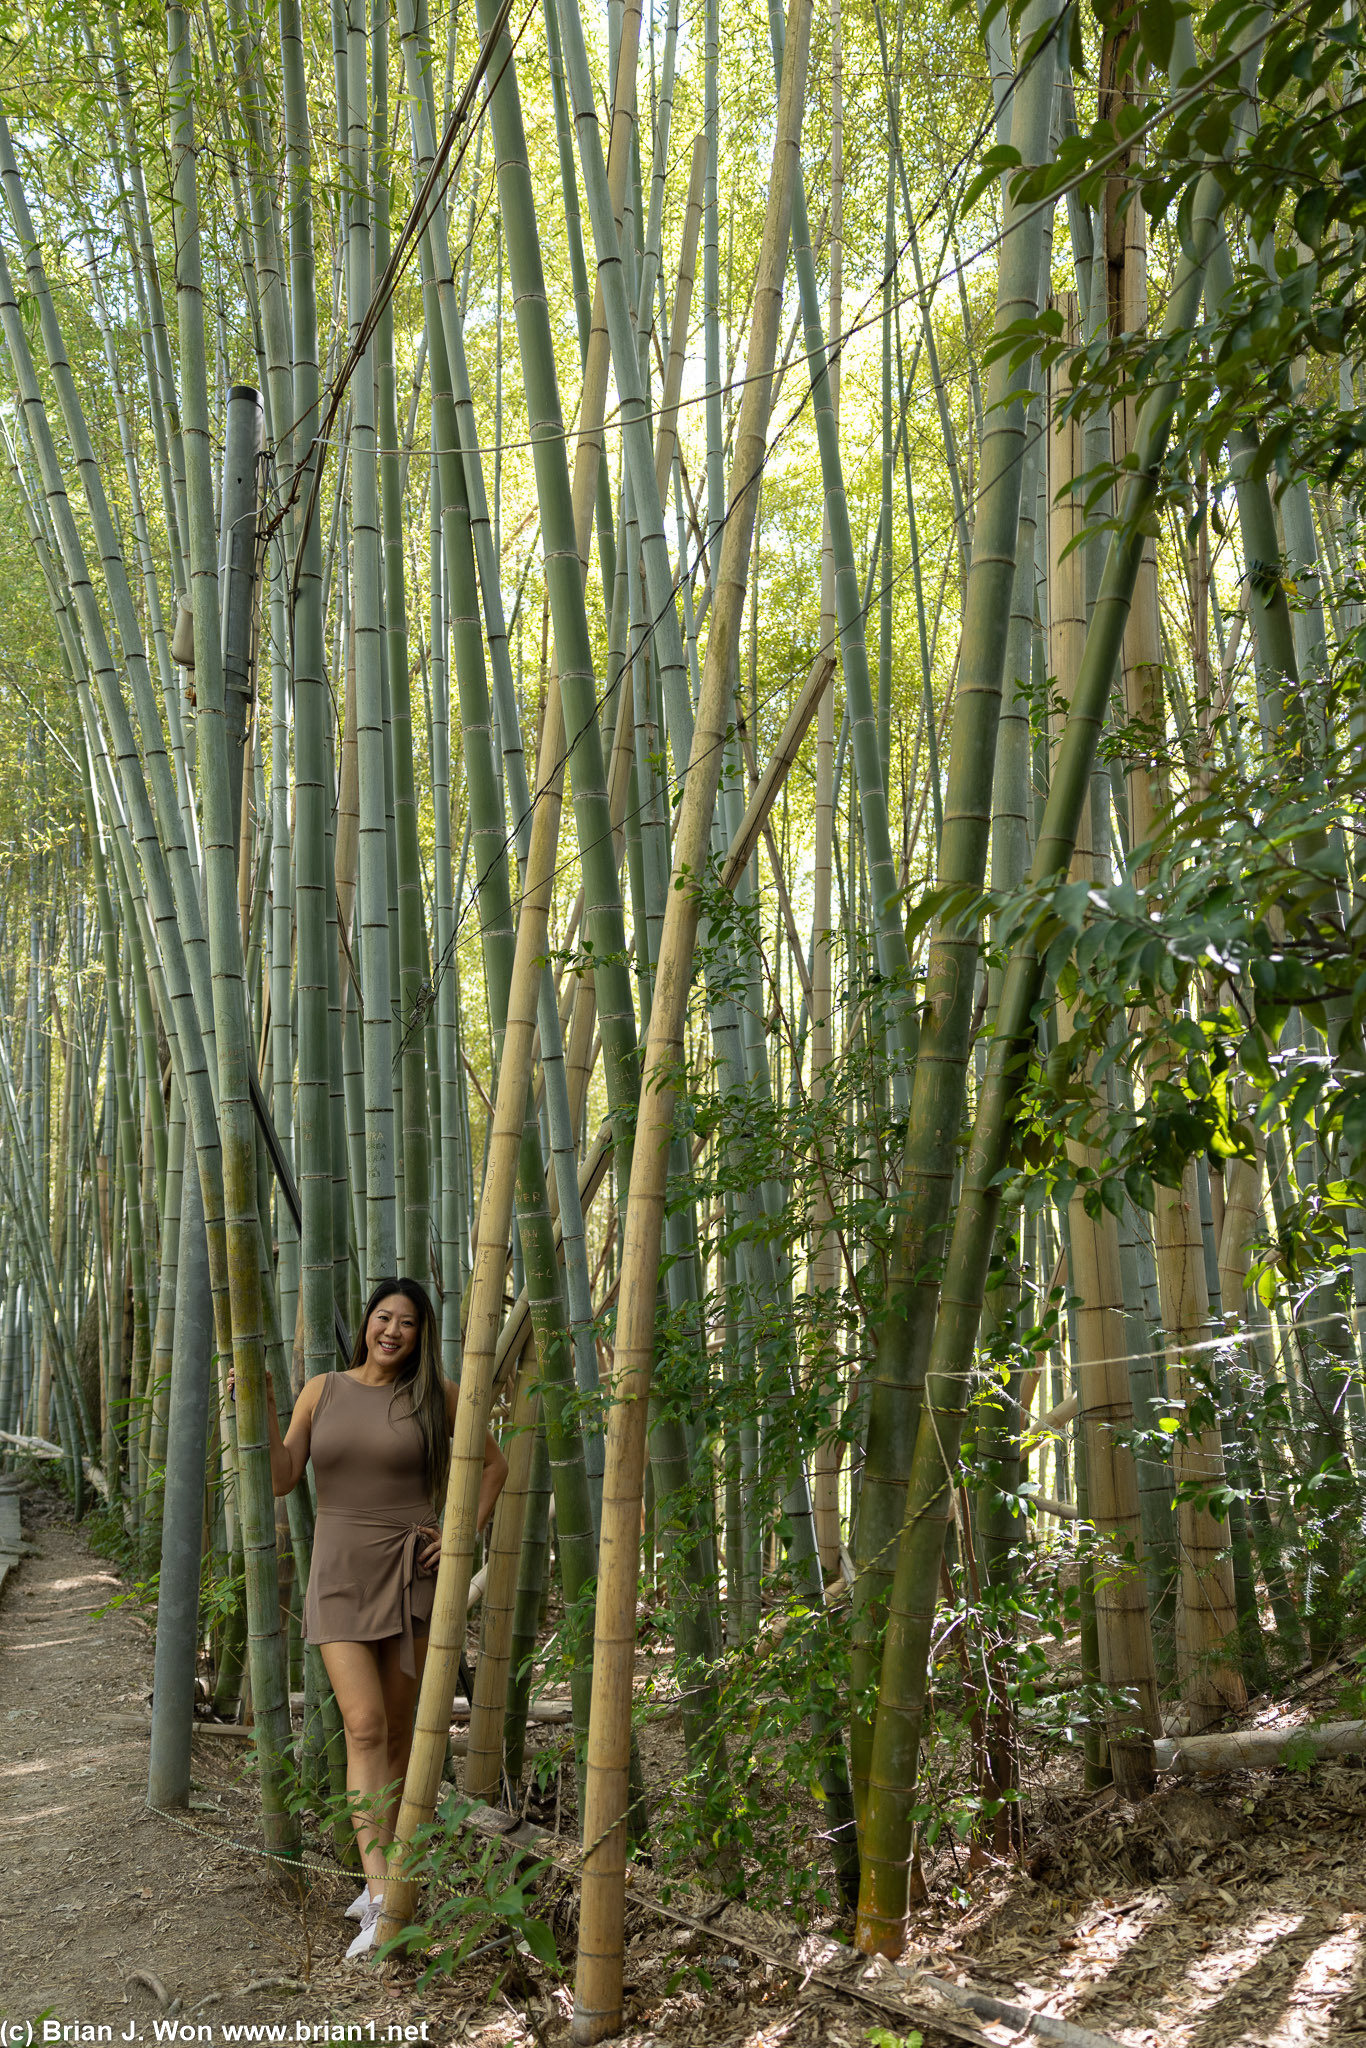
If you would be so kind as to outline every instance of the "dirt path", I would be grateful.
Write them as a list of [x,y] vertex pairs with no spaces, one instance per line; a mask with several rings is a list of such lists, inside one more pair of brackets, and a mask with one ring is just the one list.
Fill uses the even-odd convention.
[[259,1861],[213,1838],[225,1834],[252,1839],[254,1798],[238,1746],[196,1736],[190,1833],[147,1812],[145,1798],[153,1657],[150,1629],[127,1608],[99,1613],[121,1590],[119,1579],[64,1520],[50,1495],[33,1491],[24,1498],[25,1535],[32,1551],[6,1585],[0,1616],[0,1831],[7,1877],[0,1895],[0,2018],[39,2025],[42,2015],[69,2028],[110,2027],[115,2041],[172,2040],[168,2025],[196,2030],[180,2038],[226,2043],[244,2025],[283,2025],[291,2042],[299,2024],[346,2023],[383,2042],[391,2025],[413,2026],[412,2040],[434,2040],[438,2003],[449,2022],[452,2000],[428,2001],[341,1962],[351,1926],[340,1917],[355,1881],[317,1881],[301,1905],[288,1901]]
[[[196,1735],[191,1833],[150,1815],[144,1806],[152,1658],[150,1630],[128,1607],[100,1613],[121,1589],[48,1493],[31,1489],[23,1499],[28,1556],[6,1582],[0,1616],[0,1833],[7,1875],[0,1889],[0,2023],[0,2048],[28,2041],[185,2042],[220,2048],[239,2042],[477,2042],[480,2048],[559,2048],[568,2040],[569,1986],[527,1966],[500,1987],[487,1957],[421,1991],[412,1966],[386,1971],[343,1963],[351,1881],[318,1878],[301,1904],[274,1887],[263,1865],[222,1838],[253,1839],[255,1795],[239,1745]],[[1131,2048],[1307,2048],[1366,2041],[1366,1771],[1338,1766],[1305,1777],[1244,1775],[1204,1792],[1177,1787],[1136,1811],[1063,1793],[1032,1815],[1029,1869],[978,1873],[968,1913],[943,1907],[923,1915],[914,1936],[928,1970],[966,1979],[1015,2004],[1066,2016]],[[744,1937],[845,1983],[896,1996],[895,1982],[826,1935],[797,1936],[775,1919],[731,1907],[703,1935],[658,1919],[641,1900],[628,1911],[627,2048],[863,2048],[878,2025],[900,2040],[912,2022],[856,2004],[837,1986],[765,1964]],[[983,2043],[1021,2039],[1006,2028],[984,2028]],[[926,2048],[945,2038],[927,2026]]]

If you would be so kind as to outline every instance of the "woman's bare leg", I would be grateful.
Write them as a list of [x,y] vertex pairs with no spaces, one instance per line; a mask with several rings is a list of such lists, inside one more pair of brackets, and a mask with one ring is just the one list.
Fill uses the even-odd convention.
[[389,1768],[389,1722],[381,1671],[381,1652],[392,1647],[389,1643],[338,1642],[321,1644],[321,1654],[343,1719],[347,1753],[347,1790],[354,1802],[353,1819],[362,1864],[372,1896],[381,1893],[386,1872],[385,1850],[392,1837],[392,1804],[383,1796],[394,1775]]
[[385,1705],[388,1739],[385,1783],[395,1788],[384,1807],[385,1843],[392,1842],[398,1807],[411,1750],[416,1705],[429,1639],[424,1633],[414,1636],[415,1677],[409,1678],[400,1670],[401,1638],[383,1639],[374,1646],[378,1653],[379,1675]]
[[398,1804],[410,1754],[416,1703],[429,1639],[425,1634],[414,1637],[415,1679],[400,1670],[401,1639],[395,1636],[372,1643],[333,1642],[319,1646],[341,1712],[346,1736],[348,1793],[364,1802],[364,1810],[353,1815],[362,1863],[372,1895],[381,1891],[386,1872],[386,1851],[393,1838]]

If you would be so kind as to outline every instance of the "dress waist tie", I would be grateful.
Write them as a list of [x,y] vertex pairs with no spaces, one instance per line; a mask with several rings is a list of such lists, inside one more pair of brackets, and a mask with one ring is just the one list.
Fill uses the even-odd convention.
[[381,1532],[395,1539],[401,1539],[400,1568],[400,1669],[409,1678],[416,1679],[416,1666],[412,1606],[412,1586],[417,1573],[417,1547],[426,1524],[401,1522],[389,1517],[334,1508],[318,1510],[318,1516],[334,1515],[351,1526]]

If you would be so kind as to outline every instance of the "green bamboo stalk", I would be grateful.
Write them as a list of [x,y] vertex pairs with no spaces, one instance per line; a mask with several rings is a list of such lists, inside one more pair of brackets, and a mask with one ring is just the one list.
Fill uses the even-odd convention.
[[173,495],[166,500],[167,527],[176,592],[183,597],[188,591],[188,575],[183,540],[186,529],[185,475],[177,389],[143,168],[137,142],[132,83],[123,41],[118,9],[113,0],[102,0],[125,153],[125,167],[132,193],[142,284],[147,297],[155,370],[155,390],[149,379],[149,408],[160,420],[169,455]]
[[186,11],[173,5],[167,9],[168,62],[171,87],[173,198],[177,224],[177,287],[188,524],[187,549],[194,612],[197,716],[222,1150],[224,1216],[239,1436],[239,1479],[245,1555],[251,1673],[266,1844],[270,1853],[288,1858],[298,1855],[298,1821],[288,1805],[287,1761],[290,1744],[288,1674],[281,1640],[273,1494],[267,1434],[255,1165],[255,1127],[247,1083],[247,1045],[240,924],[237,909],[236,819],[232,813],[220,635],[217,546],[209,455],[198,206],[195,178],[193,62]]
[[[137,1188],[139,1174],[137,1126],[133,1099],[129,1035],[123,1003],[118,958],[119,925],[114,919],[102,843],[94,801],[94,767],[83,792],[87,833],[96,891],[101,948],[103,958],[113,1071],[116,1083],[118,1142],[126,1188]],[[128,1259],[131,1270],[134,1326],[131,1368],[133,1386],[145,1384],[151,1355],[147,1317],[146,1255],[141,1204],[131,1200],[128,1209]],[[124,930],[134,937],[137,928],[131,921],[132,905],[123,903]],[[130,1456],[136,1478],[135,1452],[130,1441]],[[141,1494],[145,1486],[134,1487]]]
[[504,1744],[504,1766],[510,1785],[520,1786],[524,1770],[526,1719],[549,1547],[549,1512],[552,1495],[548,1452],[544,1429],[536,1429],[528,1484],[521,1553],[519,1557],[513,1625],[509,1657]]
[[[460,435],[465,447],[464,479],[452,479],[451,491],[467,508],[456,529],[468,518],[479,569],[503,751],[515,818],[519,859],[528,858],[530,805],[502,611],[499,576],[477,450],[477,435],[460,332],[440,234],[428,236],[426,264],[434,280],[441,313],[440,327],[433,320],[433,376],[437,373],[437,335],[446,341],[446,372],[453,388]],[[596,1370],[587,1325],[590,1315],[576,1174],[563,1141],[555,1158],[579,1377],[595,1388]],[[620,908],[603,805],[593,795],[603,778],[576,756],[573,773],[581,845],[585,844],[584,816],[591,816],[596,837],[587,839],[586,866],[594,871],[598,895],[620,926]],[[631,1014],[623,935],[607,976],[615,1001],[614,1057],[609,1062],[609,1098],[625,1102],[634,1068],[634,1018]],[[420,171],[432,150],[430,115],[422,87],[429,68],[422,62],[421,25],[405,10],[401,10],[415,150]],[[572,1125],[562,1080],[562,1041],[549,980],[545,980],[540,1007],[542,1048],[552,1118],[563,1139]],[[595,707],[579,683],[578,696],[584,747],[590,750],[598,735]],[[548,338],[542,322],[530,318],[518,328],[522,344],[540,350]],[[538,266],[513,255],[513,280],[535,288]],[[583,439],[602,400],[586,393],[580,412],[581,458]],[[553,358],[528,385],[554,394]],[[592,492],[580,496],[577,464],[574,501],[577,518],[586,519]],[[476,622],[475,639],[462,643],[482,676],[483,663]],[[543,1344],[542,1359],[558,1359],[556,1348]],[[553,463],[537,486],[556,480]],[[508,121],[515,145],[515,99]],[[575,529],[582,552],[588,533]],[[534,214],[528,214],[528,231],[534,235]]]
[[[634,1015],[597,710],[593,658],[584,603],[581,557],[586,550],[593,493],[570,488],[536,221],[536,210],[511,51],[504,38],[492,54],[491,67],[497,82],[491,96],[500,196],[530,429],[560,691],[570,749],[570,770],[586,898],[586,921],[597,963],[595,982],[609,1100],[615,1120],[618,1167],[629,1176],[630,1136],[625,1123],[638,1072]],[[479,19],[486,34],[496,14],[491,0],[480,0]],[[575,525],[575,507],[585,505],[582,538]]]
[[[207,958],[196,877],[191,866],[158,706],[150,681],[140,622],[99,464],[93,448],[42,263],[40,248],[27,205],[7,124],[0,115],[0,172],[14,225],[24,253],[27,280],[38,306],[40,332],[81,481],[136,708],[152,802],[174,895],[182,946],[206,1043],[212,1047],[212,1015]],[[60,472],[54,452],[50,466],[43,449],[44,488],[51,500],[50,472]],[[104,671],[92,643],[91,662],[98,678]],[[82,609],[82,625],[89,643],[93,628]],[[65,523],[53,505],[59,531]],[[29,412],[31,432],[37,412]],[[95,638],[105,640],[102,624]],[[213,1061],[210,1049],[209,1070],[212,1081]],[[119,747],[121,772],[125,755]]]
[[731,698],[731,670],[741,626],[750,542],[766,435],[787,246],[800,174],[799,143],[811,17],[804,0],[793,0],[788,57],[784,65],[743,396],[736,431],[730,509],[721,546],[707,658],[674,850],[674,873],[657,971],[655,1001],[637,1115],[637,1147],[626,1219],[615,1353],[614,1403],[609,1420],[595,1633],[593,1703],[583,1828],[585,1858],[573,2037],[578,2043],[595,2043],[620,2025],[631,1684],[646,1410],[653,1360],[655,1312],[669,1134],[700,906],[687,881],[705,868]]
[[[899,1222],[871,1381],[865,1456],[855,1537],[855,1686],[866,1687],[873,1675],[936,1306],[935,1277],[946,1231],[957,1141],[966,1093],[967,1059],[979,953],[977,924],[948,907],[933,926],[926,975],[926,1007],[913,1081],[901,1182]],[[992,784],[1017,545],[1031,364],[1001,353],[989,372],[988,413],[962,630],[937,885],[942,902],[977,894],[985,878],[990,833]],[[1047,239],[1047,215],[1007,198],[997,287],[996,334],[1037,313]],[[1043,52],[1026,72],[1015,94],[1011,137],[1024,165],[1038,165],[1047,155],[1052,106],[1055,0],[1035,0],[1021,22],[1026,44],[1041,39]],[[870,1764],[871,1724],[856,1712],[851,1729],[856,1805],[862,1801]]]
[[[909,999],[909,961],[898,903],[898,879],[889,834],[886,792],[879,753],[877,714],[869,670],[862,604],[829,379],[824,328],[803,184],[799,186],[794,202],[793,253],[800,293],[802,325],[812,383],[812,399],[834,563],[836,603],[847,705],[858,776],[860,812],[872,883],[874,928],[880,972],[893,984],[888,1015],[893,1036],[903,1061],[914,1056],[917,1035],[914,1011]],[[781,68],[783,31],[779,0],[769,0],[769,22],[776,74]],[[904,1074],[897,1084],[899,1096],[904,1090]]]
[[381,1277],[397,1270],[395,1201],[393,1052],[387,811],[388,753],[384,707],[382,570],[375,392],[375,345],[362,339],[362,323],[372,291],[366,0],[338,0],[333,9],[334,56],[339,83],[338,124],[345,136],[346,216],[346,288],[350,346],[358,361],[351,383],[351,525],[354,568],[351,583],[355,645],[359,811],[360,970],[363,1011],[366,1183],[366,1294]]
[[[652,955],[656,952],[666,890],[663,793],[651,760],[659,731],[652,704],[657,667],[677,766],[681,767],[692,744],[692,707],[664,534],[655,444],[626,279],[626,264],[613,217],[613,197],[602,153],[577,0],[564,0],[564,42],[598,262],[598,281],[606,318],[618,388],[629,483],[629,506],[624,529],[634,644],[633,659],[636,793],[631,809],[640,835],[637,930],[637,971],[641,989],[643,1026],[649,1011]],[[719,1650],[719,1624],[695,1542],[685,1539],[677,1546],[686,1584],[680,1584],[673,1620],[680,1653],[688,1663],[704,1669]],[[656,1404],[651,1437],[651,1468],[655,1475],[656,1515],[672,1530],[676,1501],[687,1499],[690,1475],[687,1442],[677,1419]],[[709,1750],[714,1740],[711,1683],[694,1675],[685,1689],[685,1733],[694,1756]],[[683,1304],[683,1276],[696,1265],[682,1216],[671,1222],[670,1300],[676,1309]],[[646,591],[641,593],[638,564],[643,557]],[[649,305],[643,283],[639,304]],[[640,628],[649,626],[648,650]]]
[[[114,331],[104,301],[94,244],[87,230],[84,239],[97,321],[100,326],[127,476],[149,625],[156,655],[164,703],[178,798],[187,846],[194,850],[193,811],[187,777],[179,694],[175,681],[163,612],[159,579],[150,539],[137,466],[136,452],[115,352]],[[153,407],[155,419],[160,420],[159,408]]]
[[[325,848],[329,785],[328,698],[323,631],[322,534],[312,519],[298,541],[293,578],[295,754],[294,891],[297,935],[298,1179],[301,1206],[300,1311],[304,1378],[330,1369],[335,1359],[327,935],[327,904],[332,888]],[[313,465],[322,456],[311,446],[317,425],[319,388],[314,240],[311,195],[311,142],[300,0],[280,0],[279,15],[291,277],[294,443],[300,466],[293,479],[306,503]]]
[[[161,1014],[175,1023],[173,1047],[179,1047],[180,1079],[191,1114],[210,1237],[211,1282],[218,1330],[227,1332],[226,1264],[223,1248],[220,1152],[213,1082],[181,934],[180,912],[157,831],[130,722],[70,505],[3,254],[0,249],[0,319],[21,396],[23,426],[37,462],[61,560],[64,584],[84,641],[114,743],[145,885],[150,932],[156,935],[147,957],[159,957],[167,991]],[[69,644],[87,738],[99,758],[104,741],[84,680],[84,666],[75,640]],[[34,247],[29,275],[38,268]]]
[[[864,1868],[856,1939],[864,1952],[900,1953],[905,1941],[914,1795],[926,1697],[929,1645],[950,1494],[950,1477],[960,1442],[968,1375],[995,1234],[1000,1172],[1010,1134],[1022,1052],[1028,1044],[1044,969],[1032,945],[1022,944],[1012,953],[965,1167],[947,1258],[890,1602],[863,1832]],[[1141,413],[1135,472],[1130,476],[1088,635],[1031,867],[1031,881],[1041,884],[1059,877],[1071,856],[1083,804],[1088,800],[1094,748],[1106,711],[1143,548],[1143,529],[1178,398],[1178,382],[1172,376],[1148,388]],[[1186,332],[1199,304],[1204,268],[1222,200],[1217,179],[1206,173],[1196,193],[1190,253],[1184,253],[1169,300],[1164,331],[1169,338]]]
[[[502,1054],[462,1358],[461,1395],[457,1413],[429,1650],[420,1693],[412,1754],[394,1836],[401,1874],[388,1882],[378,1938],[389,1939],[412,1917],[415,1881],[401,1869],[404,1848],[432,1816],[444,1760],[450,1708],[464,1638],[484,1440],[490,1404],[515,1189],[528,1119],[530,1062],[560,818],[564,737],[556,692],[550,690],[546,706],[531,857],[524,880]],[[559,1291],[554,1263],[544,1281]]]
[[[447,460],[443,492],[452,624],[473,846],[482,867],[480,889],[481,929],[501,1094],[506,1050],[505,1036],[516,967],[506,840],[496,773],[475,586],[475,567],[468,509],[459,462]],[[564,1413],[573,1377],[567,1354],[563,1311],[538,1128],[534,1116],[525,1119],[517,1158],[515,1196],[518,1229],[541,1366],[544,1416],[561,1527],[561,1560],[567,1603],[578,1599],[593,1570],[592,1524],[581,1440]],[[443,350],[433,345],[432,364],[438,446],[454,431]],[[543,855],[527,839],[523,859],[523,878]],[[537,1014],[546,1022],[546,973],[541,967]],[[587,1672],[579,1682],[578,1711],[587,1723]],[[461,1359],[462,1387],[470,1341],[468,1332]],[[480,1243],[487,1209],[480,1210]]]
[[[1151,1739],[1161,1731],[1151,1630],[1138,1556],[1141,1547],[1137,1474],[1125,1439],[1134,1423],[1129,1378],[1123,1359],[1127,1346],[1117,1218],[1107,1209],[1091,1216],[1078,1185],[1067,1206],[1065,1221],[1070,1296],[1074,1298],[1070,1346],[1081,1404],[1077,1435],[1078,1507],[1113,1553],[1097,1570],[1084,1550],[1083,1605],[1097,1660],[1085,1666],[1130,1704],[1108,1713],[1108,1762],[1098,1721],[1088,1732],[1088,1782],[1108,1783],[1111,1770],[1123,1797],[1138,1797],[1151,1790],[1155,1778]],[[1069,702],[1085,641],[1091,562],[1085,543],[1087,516],[1075,484],[1095,446],[1087,422],[1065,414],[1062,378],[1050,378],[1049,462],[1049,665],[1063,703]],[[1109,833],[1109,777],[1098,781],[1093,767],[1090,804],[1083,807],[1070,870],[1073,879],[1100,886],[1109,873],[1095,851]],[[1068,1136],[1068,1154],[1074,1166],[1096,1171],[1100,1156],[1080,1138]],[[1073,1023],[1069,1007],[1057,1006],[1057,1043],[1064,1048]],[[1077,337],[1076,301],[1062,294],[1064,332]]]
[[480,1653],[475,1673],[464,1781],[465,1797],[498,1800],[503,1775],[506,1703],[511,1676],[514,1611],[535,1445],[538,1436],[534,1357],[525,1360],[518,1378],[505,1438],[509,1471],[494,1514],[485,1569],[484,1595],[481,1604]]
[[[387,674],[390,697],[390,748],[394,789],[398,922],[398,1015],[401,1021],[402,1180],[404,1206],[404,1270],[426,1284],[430,1277],[431,1158],[424,1045],[416,1024],[426,967],[417,807],[414,773],[411,696],[403,551],[403,513],[398,440],[393,305],[386,299],[376,331],[377,373]],[[389,209],[388,10],[376,5],[373,15],[373,58],[372,161],[375,269],[381,274],[390,256]]]
[[461,1120],[458,1076],[457,981],[452,962],[456,933],[456,909],[452,870],[449,634],[442,540],[443,506],[435,411],[433,407],[431,468],[429,489],[431,625],[430,654],[432,783],[434,838],[434,930],[437,971],[437,1077],[440,1118],[440,1212],[442,1364],[446,1377],[458,1378],[460,1350],[460,1305],[464,1276],[461,1252]]

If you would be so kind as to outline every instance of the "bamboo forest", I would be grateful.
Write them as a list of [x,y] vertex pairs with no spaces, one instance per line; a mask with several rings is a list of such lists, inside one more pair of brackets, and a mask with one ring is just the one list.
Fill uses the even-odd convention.
[[1294,2048],[1366,2037],[1366,43],[1357,0],[332,0],[7,0],[0,25],[0,1807],[12,1874],[0,1920],[0,2039],[929,2044],[1044,2039],[1083,2048]]

